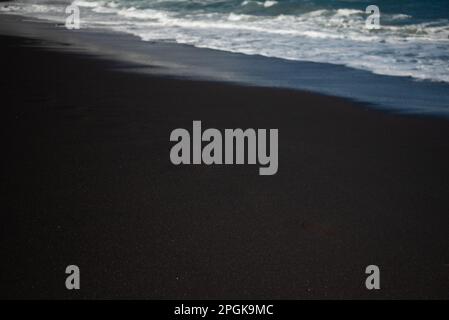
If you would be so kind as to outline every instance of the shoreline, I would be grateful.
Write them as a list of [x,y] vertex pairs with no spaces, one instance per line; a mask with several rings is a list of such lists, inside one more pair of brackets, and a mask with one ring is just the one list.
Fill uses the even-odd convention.
[[[178,79],[158,75],[129,72],[134,66],[77,51],[48,48],[38,41],[16,37],[0,36],[6,58],[1,61],[3,96],[2,138],[5,142],[2,160],[5,168],[0,183],[5,199],[0,206],[3,213],[1,254],[8,259],[1,267],[0,280],[3,298],[58,299],[88,298],[193,299],[347,299],[448,298],[449,213],[449,124],[446,120],[388,114],[344,99],[296,90],[237,85],[221,82]],[[193,120],[200,120],[209,128],[279,128],[279,171],[273,177],[258,176],[258,166],[173,166],[169,159],[171,129],[189,127]],[[68,264],[79,265],[82,275],[82,290],[73,293],[64,288],[65,269]],[[365,267],[371,263],[381,267],[381,290],[373,293],[364,288]]]
[[248,55],[173,43],[143,41],[136,36],[126,33],[104,29],[88,28],[72,31],[55,22],[22,16],[2,14],[3,19],[0,23],[0,33],[44,40],[51,45],[56,45],[56,49],[66,49],[93,55],[127,65],[127,69],[159,76],[165,76],[184,79],[224,82],[244,86],[291,89],[340,98],[384,112],[414,117],[449,119],[449,84],[427,81],[420,81],[409,78],[381,75],[340,65],[312,62],[287,60],[256,55]]

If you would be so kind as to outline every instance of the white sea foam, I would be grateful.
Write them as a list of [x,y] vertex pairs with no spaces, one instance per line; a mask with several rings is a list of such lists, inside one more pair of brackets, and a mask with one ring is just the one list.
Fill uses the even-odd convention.
[[263,5],[265,8],[268,8],[273,6],[277,4],[279,2],[275,1],[268,1],[268,0],[264,2]]
[[246,0],[241,3],[241,6],[245,6],[251,4],[253,4],[267,8],[271,7],[279,3],[276,1],[272,1],[268,0],[264,2],[258,1],[254,1]]
[[100,5],[104,5],[105,2],[90,1],[80,0],[75,0],[71,3],[79,7],[87,7],[94,8],[100,6]]

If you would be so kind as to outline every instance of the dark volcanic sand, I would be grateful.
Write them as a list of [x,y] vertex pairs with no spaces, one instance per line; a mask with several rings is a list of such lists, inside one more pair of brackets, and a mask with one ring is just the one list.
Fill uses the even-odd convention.
[[[124,72],[123,65],[86,56],[37,48],[35,41],[1,36],[1,125],[2,135],[1,216],[1,297],[10,298],[449,298],[449,125],[448,121],[400,117],[372,111],[343,100],[295,91],[235,86],[217,83],[179,80]],[[204,128],[279,128],[279,173],[274,176],[258,176],[258,166],[173,166],[169,160],[170,132],[177,127],[191,128],[193,120],[202,120]],[[371,292],[364,288],[364,269],[371,263],[381,267],[381,291]],[[81,269],[81,291],[65,290],[65,266],[76,263]]]

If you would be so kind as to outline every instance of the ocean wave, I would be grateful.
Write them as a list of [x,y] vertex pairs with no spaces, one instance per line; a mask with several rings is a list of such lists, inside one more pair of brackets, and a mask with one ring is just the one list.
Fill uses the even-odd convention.
[[392,14],[394,15],[390,15],[390,19],[395,20],[404,20],[412,18],[412,16],[405,14]]
[[246,0],[241,3],[241,6],[245,6],[253,4],[267,8],[271,7],[279,3],[276,1],[272,1],[268,0],[263,2],[257,1]]

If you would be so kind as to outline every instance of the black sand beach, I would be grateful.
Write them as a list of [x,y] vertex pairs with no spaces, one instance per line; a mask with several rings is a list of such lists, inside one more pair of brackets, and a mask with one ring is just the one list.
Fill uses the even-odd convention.
[[[241,86],[214,82],[185,80],[127,72],[124,64],[83,54],[52,49],[37,40],[1,35],[2,155],[1,292],[2,298],[81,298],[210,299],[267,298],[271,299],[330,298],[449,298],[449,121],[399,116],[372,110],[346,100],[298,91]],[[273,176],[258,176],[258,166],[173,166],[169,160],[170,132],[176,128],[191,128],[192,120],[201,120],[205,128],[279,128],[279,172]],[[65,266],[76,263],[81,269],[81,291],[65,290]],[[371,263],[381,267],[381,291],[365,290],[365,267]]]

